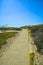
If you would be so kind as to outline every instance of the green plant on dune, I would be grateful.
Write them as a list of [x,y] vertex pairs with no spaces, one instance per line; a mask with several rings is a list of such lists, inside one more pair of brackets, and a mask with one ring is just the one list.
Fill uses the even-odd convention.
[[6,39],[7,39],[16,35],[18,32],[3,32],[5,33],[0,33],[0,49],[2,45],[6,44]]

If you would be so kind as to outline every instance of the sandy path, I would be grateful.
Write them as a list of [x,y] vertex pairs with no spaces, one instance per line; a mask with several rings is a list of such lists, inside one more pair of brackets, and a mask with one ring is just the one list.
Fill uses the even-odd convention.
[[1,58],[0,56],[0,65],[29,65],[29,60],[28,47],[29,49],[28,40],[28,31],[24,29],[20,32],[19,36],[17,36],[17,37],[10,46],[7,50]]

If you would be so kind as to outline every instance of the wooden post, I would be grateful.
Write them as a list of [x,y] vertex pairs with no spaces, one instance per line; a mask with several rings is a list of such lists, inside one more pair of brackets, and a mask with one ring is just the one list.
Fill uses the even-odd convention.
[[34,52],[32,51],[29,52],[30,60],[30,65],[34,65]]

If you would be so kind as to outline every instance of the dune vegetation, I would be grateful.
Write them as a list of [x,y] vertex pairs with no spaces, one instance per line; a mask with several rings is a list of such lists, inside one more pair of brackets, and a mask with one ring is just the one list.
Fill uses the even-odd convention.
[[39,25],[34,25],[30,26],[32,25],[20,27],[23,28],[24,28],[29,30],[29,28],[31,32],[30,32],[33,39],[35,45],[36,45],[38,52],[42,51],[40,50],[43,49],[43,24],[37,24]]
[[4,33],[0,33],[0,49],[2,45],[6,44],[6,39],[11,38],[11,37],[16,35],[18,33],[16,32],[2,32]]

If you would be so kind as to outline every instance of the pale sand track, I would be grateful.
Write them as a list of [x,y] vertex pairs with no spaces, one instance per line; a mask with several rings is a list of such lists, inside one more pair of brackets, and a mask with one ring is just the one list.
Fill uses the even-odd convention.
[[29,55],[28,51],[29,49],[28,36],[28,31],[25,29],[23,29],[19,34],[15,40],[13,40],[13,42],[7,50],[1,58],[0,56],[0,65],[29,65]]

